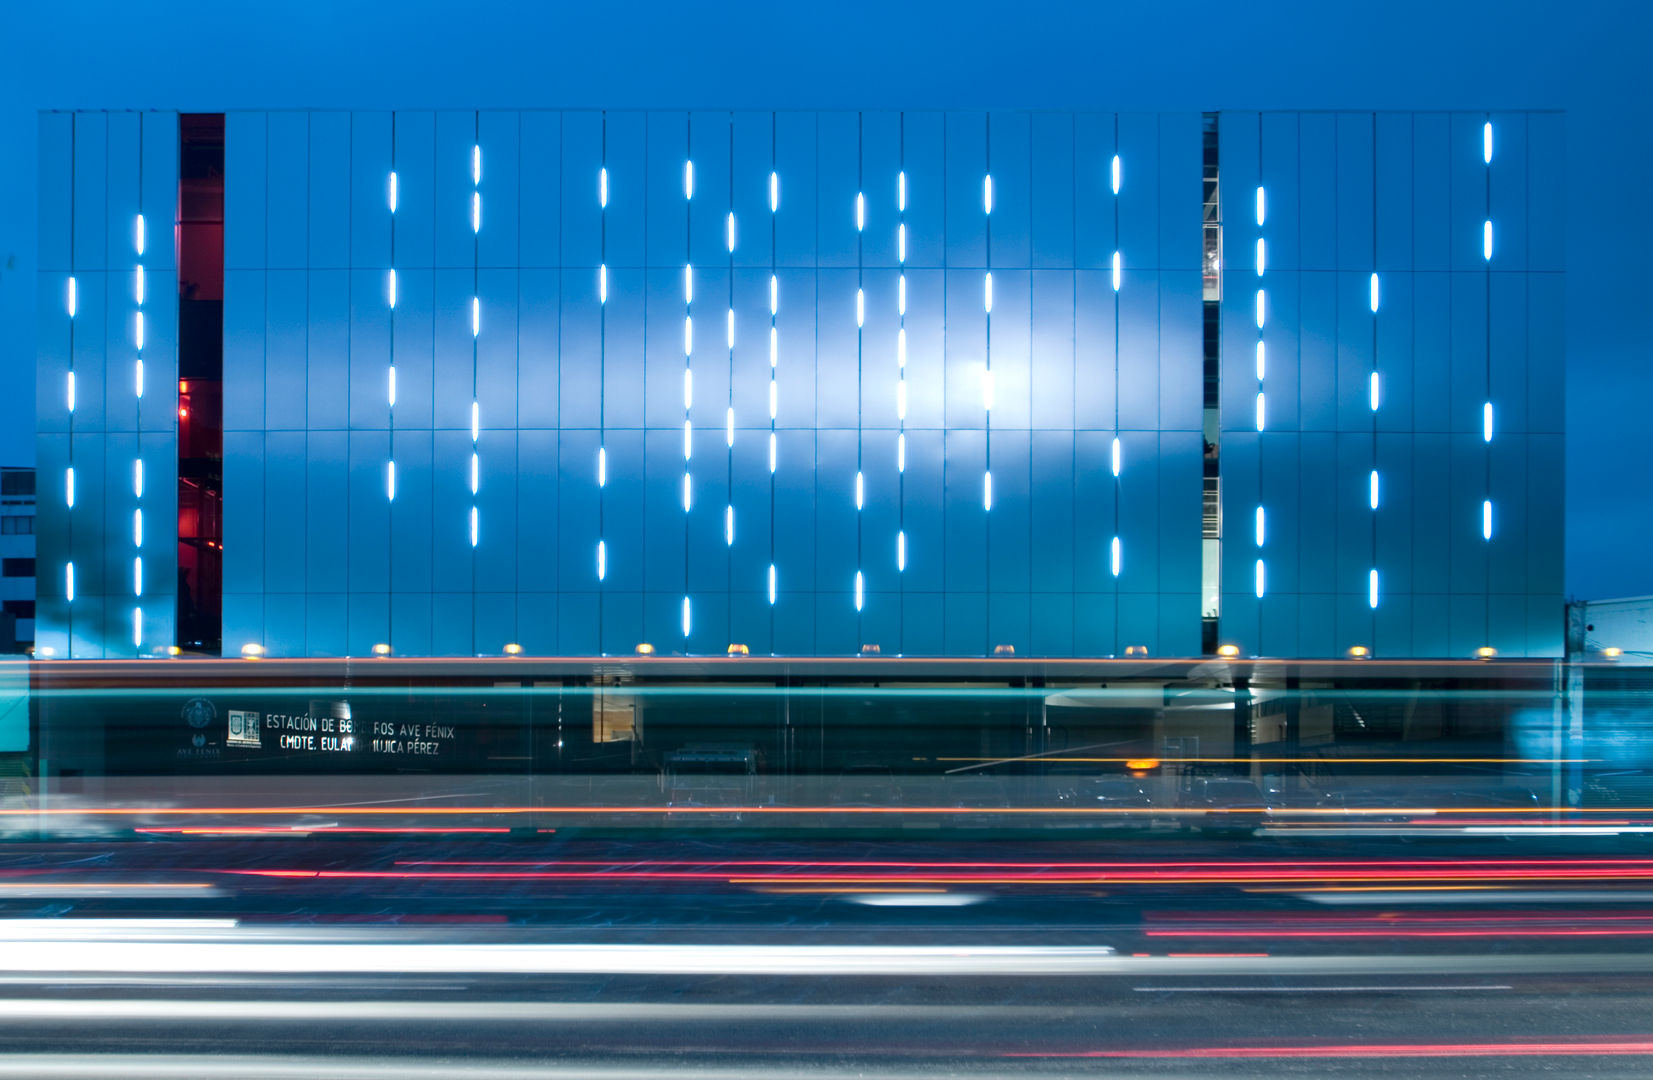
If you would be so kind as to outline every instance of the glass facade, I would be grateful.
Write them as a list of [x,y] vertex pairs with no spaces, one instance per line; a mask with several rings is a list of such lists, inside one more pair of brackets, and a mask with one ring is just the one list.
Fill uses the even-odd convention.
[[[629,654],[646,641],[660,654],[984,656],[1195,656],[1219,644],[1262,655],[1558,654],[1561,650],[1561,119],[1555,114],[677,112],[229,112],[224,121],[222,241],[222,651],[280,656]],[[168,227],[178,221],[178,116],[51,112],[42,121],[39,624],[41,655],[149,656],[176,643],[179,280]],[[133,221],[147,220],[146,395],[133,394]],[[145,519],[143,595],[133,595],[133,510]]]

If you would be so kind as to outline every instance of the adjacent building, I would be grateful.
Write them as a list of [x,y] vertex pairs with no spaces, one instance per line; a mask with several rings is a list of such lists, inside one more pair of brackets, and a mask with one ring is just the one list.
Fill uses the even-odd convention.
[[696,654],[1069,657],[1241,655],[1550,656],[1562,654],[1562,117],[1554,112],[319,112],[54,112],[41,116],[39,656],[134,657],[189,651],[284,656]]
[[35,471],[31,468],[0,467],[0,653],[31,652],[34,646],[36,609]]

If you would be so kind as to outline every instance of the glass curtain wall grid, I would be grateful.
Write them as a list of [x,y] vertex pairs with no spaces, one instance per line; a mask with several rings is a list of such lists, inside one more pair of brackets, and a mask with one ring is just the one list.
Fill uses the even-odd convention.
[[1193,656],[1231,646],[1236,655],[1546,655],[1559,651],[1562,121],[1557,113],[586,112],[45,113],[41,118],[41,317],[39,461],[61,496],[41,500],[41,656],[165,655],[170,649],[275,656],[568,655]]

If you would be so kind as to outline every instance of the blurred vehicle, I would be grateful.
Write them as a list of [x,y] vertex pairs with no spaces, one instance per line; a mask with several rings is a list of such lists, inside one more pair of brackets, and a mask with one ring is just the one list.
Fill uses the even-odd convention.
[[954,811],[945,815],[941,824],[949,827],[966,828],[996,827],[1015,823],[1009,820],[1017,816],[1005,812],[1012,804],[1008,785],[1003,778],[978,774],[949,775],[944,778],[942,790],[944,797],[943,804]]
[[1269,812],[1268,802],[1259,786],[1251,780],[1235,778],[1206,778],[1196,780],[1181,804],[1188,809],[1204,809],[1206,813],[1185,816],[1182,821],[1188,827],[1210,832],[1250,832],[1263,824]]
[[1145,786],[1136,780],[1123,777],[1104,777],[1089,779],[1063,778],[1063,782],[1054,790],[1054,803],[1058,808],[1080,810],[1102,809],[1105,813],[1086,813],[1083,823],[1099,827],[1123,827],[1144,828],[1152,825],[1157,804]]
[[[722,744],[692,744],[679,750],[667,752],[664,757],[663,783],[668,820],[689,823],[725,823],[742,821],[741,808],[756,803],[757,752],[750,746]],[[709,808],[729,808],[725,813]]]
[[1309,820],[1320,823],[1391,824],[1407,822],[1416,815],[1407,811],[1411,804],[1398,794],[1377,789],[1356,788],[1328,792],[1314,804],[1316,811],[1330,811],[1315,814]]

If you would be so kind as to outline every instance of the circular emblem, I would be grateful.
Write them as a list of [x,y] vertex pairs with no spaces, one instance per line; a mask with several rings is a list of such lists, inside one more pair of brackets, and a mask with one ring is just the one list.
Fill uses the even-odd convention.
[[190,700],[183,707],[181,711],[181,717],[192,729],[203,729],[207,727],[216,719],[217,709],[208,699],[198,697]]
[[192,745],[197,748],[202,748],[205,744],[206,740],[204,735],[199,733],[192,734]]

